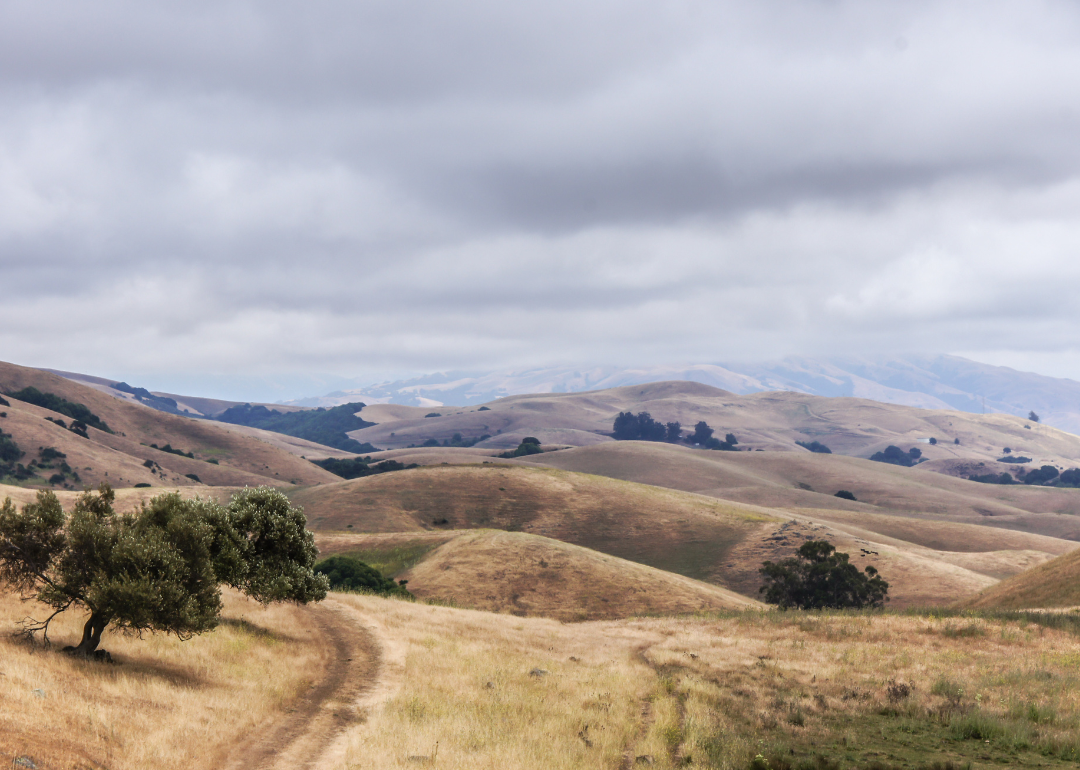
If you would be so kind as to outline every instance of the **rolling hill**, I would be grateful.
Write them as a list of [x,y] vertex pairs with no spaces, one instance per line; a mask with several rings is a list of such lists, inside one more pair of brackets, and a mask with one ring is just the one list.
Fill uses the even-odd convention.
[[[434,549],[424,554],[413,567],[395,574],[395,578],[407,580],[409,590],[420,598],[449,602],[461,607],[526,616],[548,617],[566,621],[613,619],[642,615],[681,614],[700,611],[762,607],[760,603],[724,588],[539,535],[491,530],[473,530],[432,534]],[[319,549],[326,554],[359,552],[369,559],[372,552],[393,547],[395,542],[415,544],[414,536],[346,535],[330,539],[318,538]]]
[[1005,579],[963,602],[962,606],[974,609],[995,609],[1000,610],[1080,607],[1080,550],[1075,550],[1028,570]]
[[[107,424],[112,433],[90,428],[86,439],[45,418],[70,420],[47,409],[6,397],[11,406],[0,408],[8,416],[0,420],[1,429],[12,435],[26,455],[20,460],[25,464],[37,459],[41,448],[51,447],[66,455],[66,462],[79,475],[64,482],[71,488],[107,481],[118,488],[146,482],[155,486],[182,486],[200,484],[216,486],[315,484],[337,479],[333,475],[278,446],[245,433],[230,430],[211,422],[164,413],[140,404],[118,399],[81,384],[41,370],[0,363],[0,392],[10,393],[31,387],[86,406]],[[152,448],[151,444],[193,454],[193,458]]]

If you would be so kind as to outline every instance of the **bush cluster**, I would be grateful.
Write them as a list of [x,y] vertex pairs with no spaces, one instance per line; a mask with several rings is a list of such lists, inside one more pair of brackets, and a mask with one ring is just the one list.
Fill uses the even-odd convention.
[[395,460],[386,460],[373,464],[370,457],[359,458],[328,458],[311,461],[326,470],[345,479],[352,479],[418,467],[415,463],[407,465]]
[[348,432],[375,425],[355,415],[366,405],[362,403],[351,403],[328,409],[322,408],[284,413],[260,405],[256,406],[249,404],[237,405],[226,410],[217,417],[219,421],[253,427],[293,436],[345,451],[359,453],[381,451],[369,443],[361,443],[349,437]]
[[694,427],[694,432],[685,438],[682,434],[682,427],[679,421],[661,423],[653,419],[649,412],[641,412],[636,415],[630,412],[620,412],[614,421],[612,435],[617,440],[637,440],[676,443],[683,442],[713,450],[734,451],[738,441],[734,434],[727,433],[723,442],[713,436],[715,431],[704,421],[699,421]]
[[917,464],[921,461],[921,451],[917,448],[912,448],[906,452],[896,446],[890,445],[884,451],[873,454],[869,459],[872,461],[896,465],[906,467],[910,467]]
[[83,404],[69,401],[55,394],[41,391],[34,387],[30,386],[19,391],[6,393],[11,397],[66,416],[80,423],[84,423],[82,428],[84,435],[87,425],[108,433],[113,432],[106,424],[87,407]]
[[540,454],[542,451],[540,442],[537,438],[529,436],[524,438],[515,450],[498,455],[499,458],[509,459],[517,457],[536,454]]
[[384,596],[397,596],[410,599],[412,595],[404,586],[404,581],[399,584],[392,579],[384,576],[377,570],[364,562],[353,557],[341,555],[328,557],[315,564],[314,573],[327,577],[331,589],[341,591],[356,591]]
[[816,440],[810,442],[796,441],[795,443],[799,446],[804,448],[814,453],[832,453],[831,449],[824,444]]

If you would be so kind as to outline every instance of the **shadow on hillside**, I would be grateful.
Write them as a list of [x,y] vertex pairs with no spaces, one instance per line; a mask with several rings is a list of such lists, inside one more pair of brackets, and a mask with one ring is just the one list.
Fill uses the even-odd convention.
[[278,632],[272,631],[249,621],[244,618],[221,617],[219,622],[220,626],[231,628],[261,640],[277,642],[295,642],[302,641],[298,638]]

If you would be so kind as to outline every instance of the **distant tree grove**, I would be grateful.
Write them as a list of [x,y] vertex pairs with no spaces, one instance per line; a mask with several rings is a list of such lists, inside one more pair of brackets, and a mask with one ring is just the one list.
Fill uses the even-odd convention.
[[617,440],[636,440],[675,443],[683,442],[711,449],[733,451],[738,441],[734,434],[727,433],[723,442],[713,436],[715,431],[704,421],[699,421],[694,427],[694,432],[684,438],[682,434],[683,429],[678,421],[663,423],[654,420],[649,412],[641,412],[637,414],[630,412],[620,412],[614,421],[612,435]]

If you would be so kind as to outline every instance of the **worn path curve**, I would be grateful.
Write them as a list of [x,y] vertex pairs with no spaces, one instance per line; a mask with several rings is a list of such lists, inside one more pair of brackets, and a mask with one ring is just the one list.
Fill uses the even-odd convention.
[[313,768],[349,725],[363,721],[367,718],[366,693],[382,689],[380,675],[384,670],[380,644],[371,629],[365,626],[359,613],[336,599],[328,599],[320,604],[303,608],[315,630],[315,642],[325,653],[325,664],[321,678],[286,711],[228,748],[224,761],[215,765],[226,770],[265,770]]

